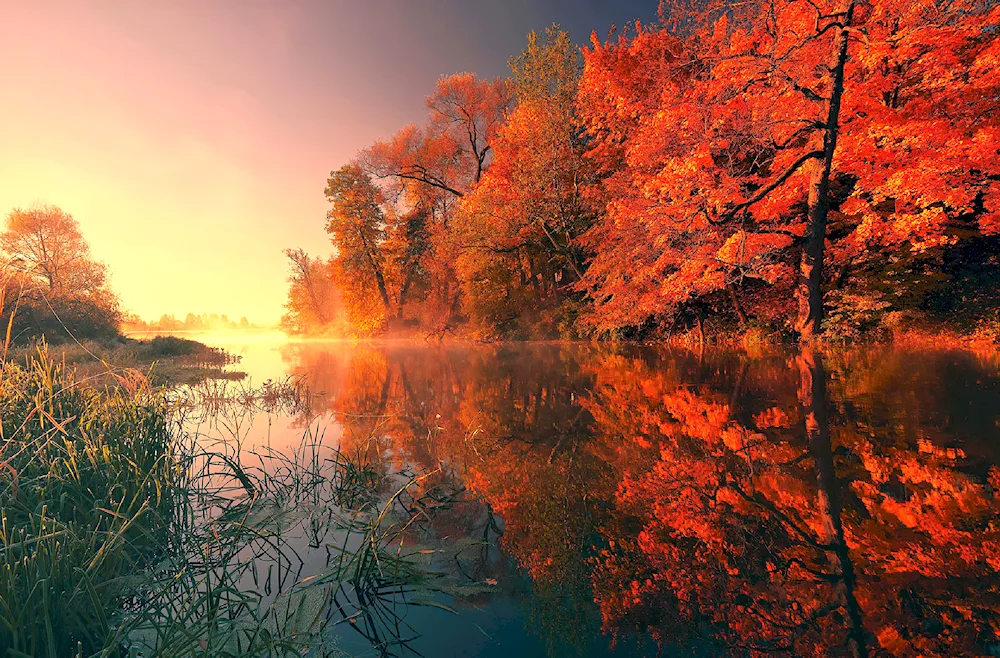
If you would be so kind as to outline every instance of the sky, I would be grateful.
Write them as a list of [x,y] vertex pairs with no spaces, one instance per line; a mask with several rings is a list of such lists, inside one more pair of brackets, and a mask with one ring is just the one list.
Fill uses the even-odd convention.
[[375,140],[427,117],[424,101],[441,75],[470,71],[484,77],[507,75],[507,61],[524,47],[527,33],[558,22],[582,45],[594,30],[604,37],[611,26],[654,19],[658,0],[30,0],[0,0],[0,217],[13,208],[52,203],[76,217],[96,259],[106,262],[124,307],[148,320],[164,314],[221,313],[263,324],[276,323],[282,312],[289,274],[282,249],[300,247],[320,256],[332,252],[324,227],[327,204],[323,192],[327,176]]

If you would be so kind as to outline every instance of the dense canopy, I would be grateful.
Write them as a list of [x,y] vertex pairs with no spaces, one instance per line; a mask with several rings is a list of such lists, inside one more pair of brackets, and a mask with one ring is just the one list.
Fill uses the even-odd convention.
[[[469,73],[443,77],[427,100],[429,118],[373,145],[330,180],[350,175],[369,203],[367,236],[334,228],[334,284],[344,290],[354,332],[460,332],[486,338],[663,335],[708,323],[719,329],[757,327],[767,332],[809,338],[824,331],[843,337],[894,330],[906,324],[946,321],[972,326],[995,309],[1000,239],[1000,119],[997,114],[1000,6],[979,0],[902,2],[898,0],[766,0],[736,4],[713,0],[691,6],[664,2],[656,25],[636,24],[580,50],[558,26],[530,35],[524,52],[511,60],[511,80],[482,80]],[[342,223],[343,201],[330,191],[332,228]]]

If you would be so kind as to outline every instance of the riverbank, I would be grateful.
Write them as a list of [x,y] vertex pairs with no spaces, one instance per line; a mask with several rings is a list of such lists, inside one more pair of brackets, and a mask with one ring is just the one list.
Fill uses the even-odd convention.
[[[507,337],[488,339],[459,333],[446,335],[421,333],[381,335],[369,337],[349,337],[303,334],[287,335],[283,338],[290,344],[338,341],[353,344],[392,342],[422,344],[481,345],[556,344],[587,343],[677,347],[687,349],[697,349],[703,346],[727,347],[742,350],[752,354],[773,350],[796,349],[801,343],[791,330],[751,323],[743,327],[728,325],[719,326],[707,323],[670,331],[652,331],[642,336],[602,335],[569,338],[556,336],[523,339]],[[876,345],[913,349],[966,349],[979,352],[1000,350],[1000,320],[984,320],[974,323],[938,323],[923,325],[888,324],[863,332],[830,331],[812,339],[808,344],[825,349],[846,349]]]
[[108,341],[81,341],[44,347],[40,344],[10,348],[7,361],[22,363],[38,355],[44,349],[50,358],[66,368],[75,371],[77,377],[82,380],[114,382],[116,375],[128,370],[139,370],[155,385],[168,385],[193,384],[209,379],[242,379],[244,373],[228,368],[239,363],[240,358],[220,348],[210,346],[198,341],[174,336],[158,335],[140,339],[124,336]]
[[[994,351],[1000,349],[1000,324],[985,324],[971,331],[964,331],[948,326],[932,328],[899,328],[849,337],[834,334],[822,335],[811,340],[808,344],[824,349],[850,349],[858,347],[879,346],[907,349],[962,349],[974,351]],[[798,348],[801,344],[794,335],[787,332],[756,327],[743,329],[714,332],[695,329],[667,336],[635,341],[623,341],[647,345],[659,345],[679,347],[690,349],[706,345],[741,349],[751,354],[781,348]]]
[[[0,434],[4,437],[0,483],[0,654],[24,656],[234,656],[300,656],[310,651],[333,655],[324,615],[331,589],[324,583],[352,582],[354,590],[372,588],[390,604],[404,592],[414,592],[423,572],[392,547],[412,520],[396,503],[414,479],[386,486],[388,470],[370,453],[346,454],[306,431],[297,450],[247,452],[235,442],[204,445],[184,421],[187,411],[168,391],[140,375],[115,373],[119,386],[97,386],[73,367],[65,367],[43,346],[18,361],[8,359],[0,369]],[[329,546],[343,544],[338,561],[313,582],[280,579],[278,590],[250,587],[262,571],[282,573],[296,563],[295,540],[307,533],[318,541],[329,535]],[[185,343],[153,341],[125,346],[135,358],[197,356],[206,353]],[[375,563],[394,570],[390,581],[372,568]]]

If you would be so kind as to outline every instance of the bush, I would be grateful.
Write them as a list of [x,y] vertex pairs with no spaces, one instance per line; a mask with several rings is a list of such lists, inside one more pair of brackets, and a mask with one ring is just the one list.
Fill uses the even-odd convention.
[[837,290],[828,293],[825,301],[826,313],[823,322],[824,333],[828,338],[849,341],[856,340],[879,328],[887,314],[892,310],[892,303],[879,293],[851,293]]
[[52,345],[77,340],[93,340],[104,342],[119,338],[120,315],[117,309],[111,306],[87,299],[59,298],[37,300],[26,297],[7,297],[7,303],[0,311],[0,321],[5,332],[12,312],[14,316],[11,326],[11,339],[14,344],[26,344],[43,337]]

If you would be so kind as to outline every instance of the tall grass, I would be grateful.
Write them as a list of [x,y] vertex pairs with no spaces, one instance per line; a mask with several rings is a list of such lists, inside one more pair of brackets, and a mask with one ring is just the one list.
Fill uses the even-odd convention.
[[0,375],[0,543],[0,655],[23,656],[115,655],[122,639],[120,607],[138,593],[136,574],[141,574],[168,539],[166,532],[178,523],[178,496],[187,478],[179,457],[184,449],[170,426],[165,400],[140,377],[119,376],[121,386],[106,392],[75,384],[42,350],[23,364],[4,363]]
[[[5,362],[0,369],[0,592],[0,657],[263,656],[338,655],[337,635],[357,631],[383,656],[406,648],[417,632],[404,623],[401,609],[409,604],[448,608],[432,597],[443,590],[441,576],[425,558],[429,552],[403,539],[451,494],[416,487],[426,475],[392,472],[366,449],[348,455],[325,443],[322,433],[306,433],[299,447],[284,454],[267,449],[245,452],[237,442],[207,446],[185,430],[181,414],[190,410],[190,398],[153,386],[136,371],[113,373],[118,386],[95,388],[76,381],[42,349],[19,363]],[[298,395],[293,387],[270,383],[257,393],[242,389],[241,398],[262,409],[282,408],[281,395]],[[433,506],[425,505],[425,496],[435,496]]]

